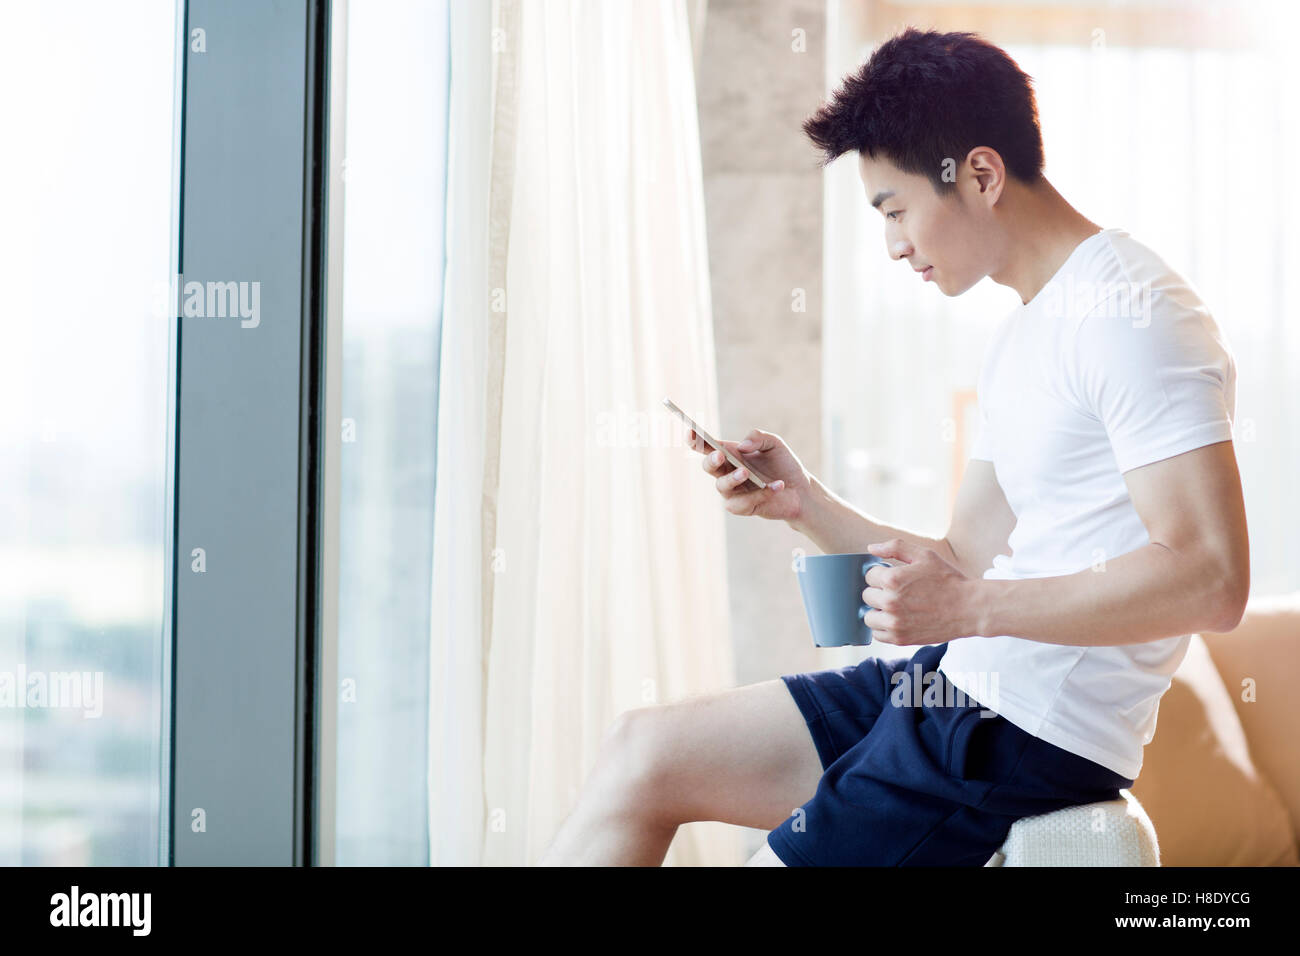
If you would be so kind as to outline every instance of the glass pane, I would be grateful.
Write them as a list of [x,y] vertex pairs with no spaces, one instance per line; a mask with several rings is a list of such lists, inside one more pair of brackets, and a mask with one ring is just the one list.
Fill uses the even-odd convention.
[[348,5],[343,287],[344,291],[340,545],[337,864],[423,864],[429,859],[426,797],[429,641],[438,372],[442,287],[448,57],[446,3],[370,1]]
[[141,0],[124,4],[58,2],[0,4],[0,127],[6,131],[0,158],[0,286],[4,290],[5,342],[0,355],[0,532],[0,865],[158,863],[161,796],[169,320],[163,308],[171,265],[172,177],[176,2]]

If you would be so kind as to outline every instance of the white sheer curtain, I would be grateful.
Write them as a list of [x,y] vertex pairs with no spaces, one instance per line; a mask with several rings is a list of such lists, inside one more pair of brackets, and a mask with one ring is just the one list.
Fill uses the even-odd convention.
[[[528,864],[536,861],[572,805],[611,721],[622,710],[732,686],[723,526],[713,490],[658,403],[664,394],[716,421],[717,403],[689,17],[684,0],[631,4],[498,0],[493,5],[453,1],[447,268],[436,499],[430,706],[430,839],[433,864]],[[665,862],[715,865],[743,862],[741,831],[713,822],[683,827]]]
[[[1238,359],[1236,438],[1252,544],[1252,594],[1287,592],[1300,586],[1295,529],[1300,525],[1300,501],[1288,488],[1300,466],[1300,410],[1294,379],[1300,360],[1300,324],[1293,320],[1300,305],[1300,194],[1288,172],[1300,134],[1300,115],[1293,107],[1298,84],[1283,42],[1261,35],[1252,47],[1210,49],[1106,45],[1105,32],[1091,31],[1072,44],[1008,43],[989,33],[1035,79],[1049,179],[1080,211],[1103,226],[1121,226],[1153,248],[1197,287]],[[954,485],[974,435],[971,399],[980,361],[991,330],[1019,301],[1014,292],[986,280],[961,298],[949,299],[886,256],[881,219],[865,202],[852,158],[827,172],[826,376],[829,453],[835,487],[857,504],[891,522],[942,534],[947,527]],[[832,82],[857,65],[885,34],[866,35],[846,18],[831,28],[840,48],[827,69]],[[1101,22],[1115,27],[1126,13],[1111,9]],[[1279,38],[1295,32],[1278,25]]]

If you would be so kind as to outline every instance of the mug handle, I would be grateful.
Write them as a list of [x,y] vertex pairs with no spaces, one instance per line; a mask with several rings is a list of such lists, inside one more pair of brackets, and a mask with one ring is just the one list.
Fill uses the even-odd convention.
[[878,558],[877,560],[864,561],[861,570],[861,576],[865,579],[865,575],[871,567],[886,563]]
[[[865,614],[870,610],[876,610],[864,603],[860,607],[858,614],[859,619],[865,626]],[[878,561],[864,561],[862,565],[862,569],[861,573],[864,578],[869,568],[881,562]]]

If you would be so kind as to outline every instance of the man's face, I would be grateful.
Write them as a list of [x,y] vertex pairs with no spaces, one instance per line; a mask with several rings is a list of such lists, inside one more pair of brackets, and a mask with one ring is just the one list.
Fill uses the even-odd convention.
[[959,182],[953,193],[940,197],[927,177],[902,171],[882,155],[871,159],[861,152],[859,166],[867,197],[884,219],[887,250],[891,258],[904,260],[920,274],[918,280],[932,281],[945,295],[958,296],[991,272],[989,208],[983,203],[969,202],[965,195],[970,182]]

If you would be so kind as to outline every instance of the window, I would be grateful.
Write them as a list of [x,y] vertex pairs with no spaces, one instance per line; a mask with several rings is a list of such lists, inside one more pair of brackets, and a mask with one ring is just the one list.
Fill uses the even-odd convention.
[[337,864],[423,864],[428,862],[427,735],[435,460],[443,267],[443,235],[449,54],[447,4],[382,1],[348,5],[343,283],[343,345],[339,600]]
[[5,346],[0,351],[0,488],[0,817],[0,865],[147,865],[159,862],[163,786],[169,326],[166,298],[172,268],[173,168],[177,10],[174,0],[113,4],[73,0],[54,4],[6,4],[0,7],[0,79],[5,147],[1,152],[0,284],[5,289]]

